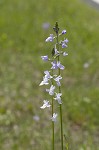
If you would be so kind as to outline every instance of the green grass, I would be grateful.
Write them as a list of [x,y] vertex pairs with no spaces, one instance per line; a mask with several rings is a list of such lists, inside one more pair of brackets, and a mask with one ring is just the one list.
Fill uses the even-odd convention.
[[[43,71],[48,68],[48,65],[42,62],[40,58],[41,55],[50,54],[51,44],[47,44],[44,42],[47,36],[51,33],[53,33],[52,29],[56,21],[59,21],[60,30],[65,29],[67,30],[67,36],[69,40],[68,50],[69,56],[61,60],[66,67],[66,70],[62,73],[64,78],[62,87],[63,95],[63,115],[64,133],[67,139],[64,143],[68,142],[70,150],[99,150],[99,79],[99,34],[99,11],[95,10],[79,0],[73,0],[69,1],[63,0],[49,0],[51,1],[41,0],[37,1],[33,0],[8,0],[10,1],[2,0],[0,2],[0,150],[47,150],[51,150],[51,124],[49,120],[49,112],[45,110],[43,111],[39,108],[42,104],[42,102],[45,97],[44,89],[38,86],[42,79]],[[57,121],[55,130],[56,142],[56,149],[60,150],[59,137],[58,138],[59,131],[59,124]],[[45,22],[49,22],[51,27],[47,30],[44,30],[41,25]],[[36,114],[41,118],[38,122],[32,119]],[[89,63],[89,67],[85,69],[83,66],[85,63]]]

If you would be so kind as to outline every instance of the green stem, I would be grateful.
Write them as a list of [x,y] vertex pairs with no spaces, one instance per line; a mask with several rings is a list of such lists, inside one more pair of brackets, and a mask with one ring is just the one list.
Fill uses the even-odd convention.
[[[52,150],[54,150],[54,122],[52,120]],[[53,116],[53,97],[52,99],[52,118]]]
[[62,115],[62,105],[60,103],[60,116],[61,128],[61,149],[63,150],[63,128]]
[[[63,127],[62,114],[62,104],[60,104],[60,119],[61,133],[61,150],[63,150]],[[57,35],[57,49],[59,52],[59,43],[58,36],[58,32],[56,33]],[[58,75],[62,74],[60,72],[60,67],[58,70]],[[59,85],[59,93],[61,93],[61,87]],[[59,55],[58,57],[58,61],[60,61]]]
[[[54,137],[54,122],[52,120],[52,150],[54,150],[54,146],[55,148],[54,143],[55,143],[54,140],[55,140]],[[53,116],[54,109],[54,105],[53,96],[52,98],[52,118]],[[52,71],[52,77],[53,75],[53,69]],[[53,81],[52,79],[52,83],[53,85]]]

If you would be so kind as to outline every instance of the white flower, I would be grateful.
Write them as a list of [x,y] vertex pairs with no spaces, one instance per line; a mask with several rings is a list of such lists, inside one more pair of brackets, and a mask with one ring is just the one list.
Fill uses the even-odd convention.
[[67,56],[68,54],[69,53],[63,52],[63,56]]
[[64,41],[62,44],[62,48],[66,48],[67,46]]
[[49,92],[49,95],[54,95],[55,86],[51,85],[50,89],[46,89],[47,92]]
[[44,102],[43,106],[39,107],[42,109],[47,108],[45,107],[50,107],[51,105],[50,106],[49,101],[45,100],[42,102]]
[[51,35],[50,33],[50,36],[44,41],[49,42],[49,41],[52,42],[54,38],[52,33]]
[[59,87],[60,86],[61,86],[60,80],[63,78],[59,75],[59,76],[54,79]]
[[63,29],[62,34],[66,34],[66,30],[64,30]]
[[48,55],[44,56],[41,56],[42,60],[44,61],[48,61]]
[[40,84],[39,85],[39,86],[44,85],[48,85],[49,83],[48,82],[48,78],[44,76],[43,78],[43,82],[42,80]]
[[70,41],[66,38],[63,42],[67,44],[67,43]]
[[54,122],[56,122],[57,113],[53,113],[53,117],[51,117],[51,120]]
[[62,70],[64,70],[65,67],[59,62],[61,61],[56,61],[58,62],[54,61],[50,63],[52,64],[52,65],[51,69],[55,69],[55,70],[59,68]]
[[59,69],[64,70],[65,67],[59,62],[61,61],[58,61],[57,64],[58,68],[61,68]]
[[53,78],[50,74],[49,71],[45,70],[47,71],[44,71],[45,77],[46,78],[50,79]]
[[62,93],[56,93],[56,97],[54,99],[58,101],[59,104],[63,104],[62,103],[61,99]]
[[43,78],[43,82],[42,80],[40,84],[39,85],[39,86],[44,85],[48,85],[49,83],[48,84],[49,79],[54,78],[50,75],[49,71],[45,70],[47,71],[44,71],[45,76]]
[[52,69],[58,69],[57,63],[58,62],[54,61],[50,63],[52,64],[51,70]]

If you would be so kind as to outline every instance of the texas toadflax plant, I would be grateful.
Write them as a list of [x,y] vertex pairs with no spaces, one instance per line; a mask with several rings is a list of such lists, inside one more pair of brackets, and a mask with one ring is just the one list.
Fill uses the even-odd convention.
[[[42,56],[41,55],[41,59],[46,62],[51,64],[51,68],[45,71],[44,70],[44,74],[43,79],[39,85],[39,86],[46,85],[46,91],[50,96],[51,97],[50,100],[43,100],[43,103],[41,107],[40,108],[42,109],[51,108],[51,115],[50,119],[52,122],[52,150],[56,149],[55,148],[55,137],[54,133],[55,123],[57,120],[58,114],[60,118],[60,124],[61,146],[61,150],[63,150],[63,118],[62,107],[63,101],[62,101],[61,80],[62,80],[61,71],[65,69],[65,66],[61,64],[60,58],[68,55],[68,53],[63,50],[69,46],[67,46],[68,42],[68,39],[66,38],[62,39],[64,40],[59,40],[59,39],[62,35],[66,34],[66,30],[63,30],[63,31],[59,33],[58,21],[57,23],[56,21],[55,27],[53,29],[55,33],[55,35],[51,34],[50,35],[45,41],[46,42],[50,42],[54,43],[51,52],[51,57],[50,59],[48,55]],[[59,106],[59,114],[58,112],[54,112],[54,103],[56,103],[56,101]]]

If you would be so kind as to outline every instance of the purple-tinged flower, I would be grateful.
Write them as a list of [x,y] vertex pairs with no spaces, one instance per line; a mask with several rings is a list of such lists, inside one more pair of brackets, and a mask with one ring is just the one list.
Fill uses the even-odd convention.
[[67,44],[69,42],[67,38],[65,40],[61,42],[62,46],[62,48],[64,48],[68,47]]
[[56,97],[54,99],[58,101],[59,104],[63,104],[62,103],[61,99],[62,93],[56,93]]
[[47,71],[44,71],[45,77],[46,78],[50,79],[53,78],[50,74],[49,71],[45,70]]
[[62,41],[62,48],[66,48],[67,46],[64,41],[63,43]]
[[62,34],[66,34],[66,30],[64,30],[63,29]]
[[49,42],[49,41],[52,42],[54,38],[52,33],[51,35],[50,33],[50,36],[44,41]]
[[60,86],[61,86],[60,80],[63,78],[59,75],[59,76],[54,79],[59,87]]
[[52,69],[58,69],[57,62],[55,61],[50,63],[52,64],[51,70]]
[[42,60],[44,61],[48,61],[48,56],[47,55],[45,56],[41,56]]
[[67,56],[68,54],[69,53],[63,52],[63,56]]
[[44,76],[43,78],[43,82],[42,80],[40,84],[39,85],[39,86],[44,85],[48,85],[49,83],[48,82],[48,78]]
[[65,67],[59,62],[61,61],[58,61],[57,64],[58,68],[61,68],[59,69],[64,70]]
[[60,65],[60,61],[56,62],[56,61],[52,62],[51,61],[52,66],[51,69],[55,69],[55,70],[59,68],[62,70],[64,70],[65,67],[61,64]]
[[67,44],[67,43],[70,41],[66,38],[63,42]]
[[46,89],[46,92],[49,92],[49,95],[54,95],[55,86],[51,85],[50,89]]
[[42,101],[45,103],[39,108],[43,109],[47,107],[48,107],[52,106],[48,103],[50,102],[46,100]]
[[48,85],[49,83],[48,84],[49,79],[54,78],[50,75],[49,71],[45,70],[47,71],[44,71],[45,76],[43,77],[43,81],[41,82],[39,86],[44,85]]
[[53,113],[53,117],[51,117],[51,120],[54,122],[56,122],[57,113]]

